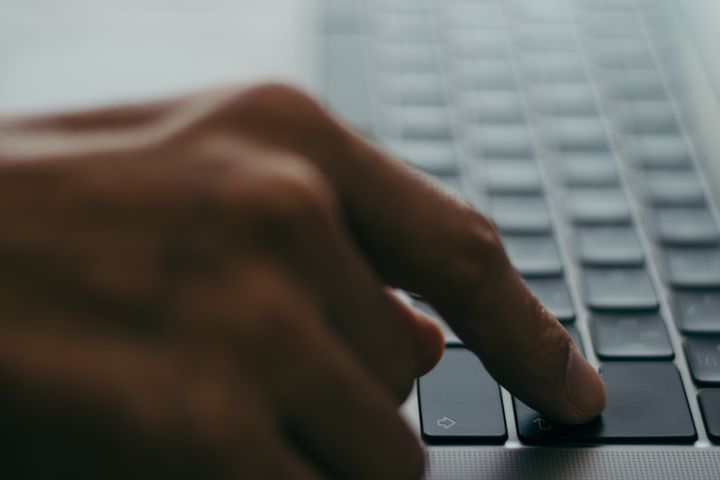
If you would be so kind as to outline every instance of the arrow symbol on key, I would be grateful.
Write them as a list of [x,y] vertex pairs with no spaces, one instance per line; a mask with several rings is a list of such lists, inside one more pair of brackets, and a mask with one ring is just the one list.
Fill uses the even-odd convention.
[[454,426],[456,423],[454,420],[446,416],[443,417],[437,420],[437,425],[447,430]]

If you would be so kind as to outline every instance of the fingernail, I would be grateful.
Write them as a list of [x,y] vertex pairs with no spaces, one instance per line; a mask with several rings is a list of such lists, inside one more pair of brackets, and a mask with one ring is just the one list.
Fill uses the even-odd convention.
[[570,401],[581,415],[589,417],[594,417],[600,414],[605,407],[606,397],[604,385],[600,376],[595,370],[583,357],[574,346],[572,346],[568,361],[566,376],[566,389],[568,397]]

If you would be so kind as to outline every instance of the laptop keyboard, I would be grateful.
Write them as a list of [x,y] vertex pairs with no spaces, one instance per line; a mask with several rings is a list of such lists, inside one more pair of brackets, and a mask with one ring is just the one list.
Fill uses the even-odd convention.
[[720,384],[720,233],[715,210],[652,39],[653,19],[646,18],[631,0],[377,0],[362,3],[375,138],[389,150],[430,175],[493,218],[512,261],[538,299],[566,326],[590,360],[598,361],[608,389],[608,408],[601,418],[581,428],[553,424],[514,398],[511,409],[503,408],[509,398],[431,308],[416,297],[412,302],[442,323],[449,348],[437,368],[417,381],[422,435],[430,443],[498,444],[507,438],[505,413],[511,411],[519,440],[525,443],[692,443],[698,439],[696,425],[705,425],[708,439],[719,440]]

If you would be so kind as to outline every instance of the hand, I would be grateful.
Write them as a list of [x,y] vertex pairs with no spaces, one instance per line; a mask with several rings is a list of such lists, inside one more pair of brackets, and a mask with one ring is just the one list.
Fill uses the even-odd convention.
[[419,443],[396,412],[416,377],[431,369],[442,353],[442,335],[430,320],[396,300],[387,285],[420,293],[442,314],[498,381],[529,405],[564,423],[589,421],[603,409],[606,396],[599,376],[577,351],[566,331],[534,298],[510,264],[490,220],[440,189],[424,177],[351,133],[305,95],[286,86],[268,85],[245,91],[220,90],[157,103],[70,114],[11,120],[0,123],[0,312],[0,385],[5,451],[27,478],[70,475],[131,477],[412,479],[420,476],[423,460]]

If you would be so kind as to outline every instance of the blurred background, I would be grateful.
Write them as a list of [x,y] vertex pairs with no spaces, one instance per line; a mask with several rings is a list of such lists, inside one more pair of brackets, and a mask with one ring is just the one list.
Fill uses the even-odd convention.
[[0,0],[0,114],[43,111],[168,95],[213,85],[235,82],[252,82],[270,78],[289,81],[312,90],[316,83],[315,30],[318,15],[316,1],[312,0]]

